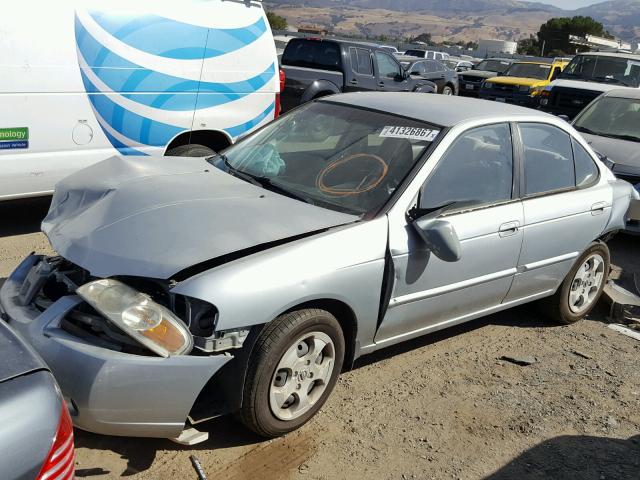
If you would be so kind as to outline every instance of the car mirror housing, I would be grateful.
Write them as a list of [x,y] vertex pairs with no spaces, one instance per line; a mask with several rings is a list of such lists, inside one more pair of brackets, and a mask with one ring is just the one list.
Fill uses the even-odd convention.
[[446,262],[456,262],[460,260],[461,256],[461,245],[457,234],[453,225],[448,221],[444,219],[432,218],[425,216],[412,221],[411,223],[413,227],[430,251],[439,258]]

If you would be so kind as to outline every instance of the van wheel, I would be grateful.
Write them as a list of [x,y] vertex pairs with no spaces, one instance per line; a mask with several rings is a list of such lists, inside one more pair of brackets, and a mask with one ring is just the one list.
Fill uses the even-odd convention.
[[168,149],[164,156],[171,156],[194,157],[208,157],[216,154],[216,152],[212,149],[206,146],[198,144],[189,144],[185,145],[182,145]]
[[562,324],[572,324],[586,317],[596,305],[602,293],[609,275],[610,263],[610,253],[607,245],[601,242],[596,242],[589,247],[578,260],[566,277],[556,293],[552,296],[541,301],[541,305],[546,313],[553,319]]
[[322,406],[335,386],[343,364],[345,347],[343,332],[336,318],[327,311],[316,309],[305,309],[285,314],[277,318],[265,327],[257,341],[248,366],[242,406],[238,416],[245,426],[259,435],[270,438],[283,435],[300,427],[313,417]]
[[443,87],[442,94],[445,95],[454,95],[454,91],[452,87],[448,85],[447,85]]

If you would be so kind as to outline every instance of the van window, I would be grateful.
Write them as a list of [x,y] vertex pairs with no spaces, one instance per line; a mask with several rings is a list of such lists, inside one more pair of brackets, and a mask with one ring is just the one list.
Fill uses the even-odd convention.
[[350,53],[352,68],[357,74],[371,76],[373,75],[373,68],[371,56],[370,51],[362,48],[350,47]]
[[338,44],[330,41],[304,40],[291,40],[284,51],[281,64],[285,65],[309,68],[314,68],[333,71],[341,71],[340,48]]
[[575,178],[573,156],[570,136],[562,130],[550,125],[530,123],[519,125],[523,143],[524,153],[525,195],[532,195],[571,188],[575,187]]

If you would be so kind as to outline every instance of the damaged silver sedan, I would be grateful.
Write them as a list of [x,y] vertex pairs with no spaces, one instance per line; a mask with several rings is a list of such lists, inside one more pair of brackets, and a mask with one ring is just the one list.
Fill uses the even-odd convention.
[[197,430],[198,423],[234,411],[251,430],[269,438],[284,434],[305,424],[325,402],[342,370],[350,367],[356,358],[383,347],[527,302],[538,301],[555,320],[569,324],[586,316],[598,300],[609,271],[608,237],[625,228],[629,206],[639,196],[628,183],[616,179],[573,128],[562,120],[530,110],[469,99],[407,94],[360,93],[325,98],[301,107],[212,158],[112,158],[73,175],[59,184],[42,228],[60,257],[29,256],[11,275],[0,292],[1,317],[34,346],[55,373],[77,427],[110,435],[166,437],[192,443],[207,438]]

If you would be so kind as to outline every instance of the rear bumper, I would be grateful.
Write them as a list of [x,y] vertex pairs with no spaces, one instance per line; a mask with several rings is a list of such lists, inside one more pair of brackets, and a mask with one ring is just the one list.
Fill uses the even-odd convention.
[[62,330],[60,324],[65,315],[82,301],[78,296],[63,296],[43,312],[32,306],[20,306],[17,298],[21,286],[32,267],[38,263],[41,257],[33,255],[23,261],[6,281],[0,290],[0,314],[41,356],[51,369],[69,405],[74,423],[79,428],[97,433],[113,435],[175,438],[183,430],[188,415],[198,395],[212,376],[234,357],[224,355],[208,356],[178,356],[165,358],[127,354],[93,345]]

